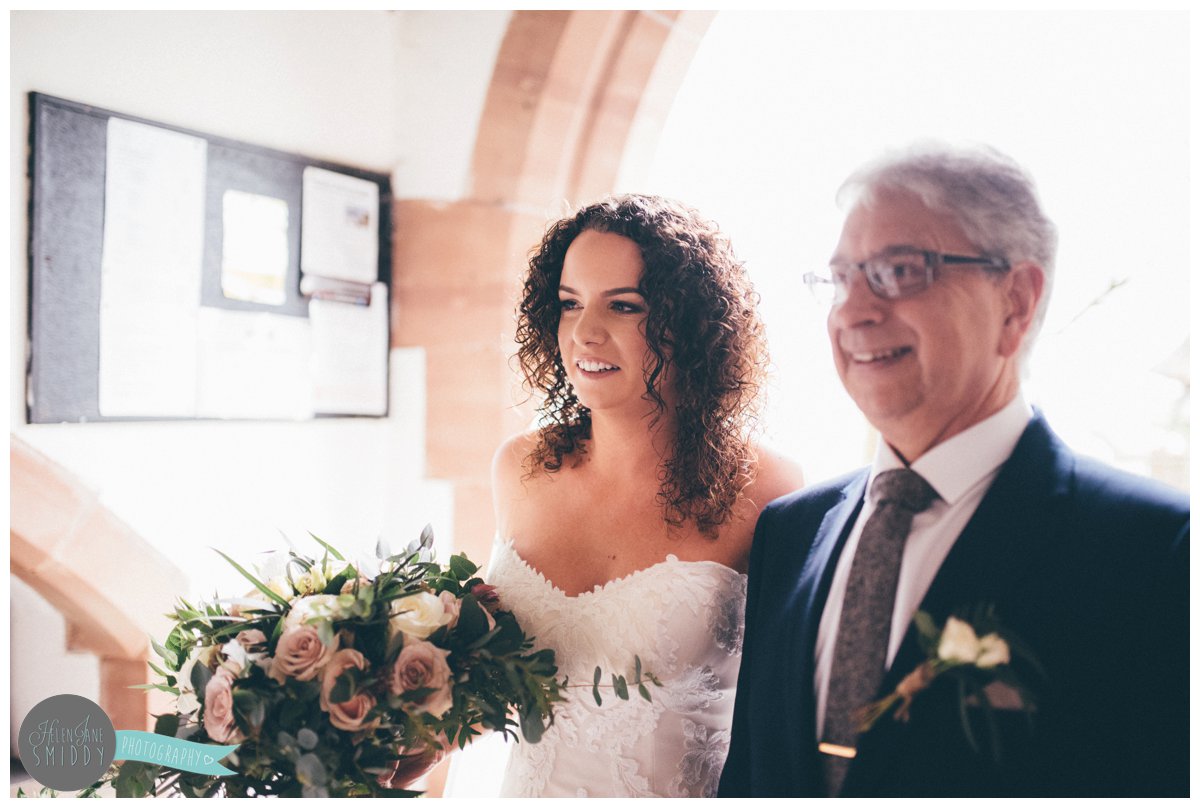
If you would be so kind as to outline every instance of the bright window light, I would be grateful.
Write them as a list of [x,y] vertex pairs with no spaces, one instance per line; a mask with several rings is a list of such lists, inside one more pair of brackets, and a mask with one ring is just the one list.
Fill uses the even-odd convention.
[[1067,442],[1084,454],[1188,488],[1189,214],[1189,24],[1186,12],[720,12],[704,37],[668,120],[650,176],[637,188],[680,198],[718,221],[748,265],[760,294],[775,368],[767,417],[767,439],[801,462],[814,482],[869,462],[874,436],[836,379],[824,326],[824,313],[809,301],[799,276],[826,263],[840,232],[841,217],[832,195],[849,171],[886,150],[921,139],[984,142],[1010,154],[1036,179],[1044,206],[1061,231],[1057,275],[1047,320],[1036,348],[1025,392]]

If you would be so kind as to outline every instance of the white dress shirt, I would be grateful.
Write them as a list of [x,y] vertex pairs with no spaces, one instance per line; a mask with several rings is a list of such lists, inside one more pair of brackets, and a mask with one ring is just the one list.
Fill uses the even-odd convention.
[[[903,552],[886,661],[889,667],[915,613],[946,556],[975,511],[1005,461],[1009,458],[1033,413],[1020,392],[1011,402],[993,415],[930,449],[909,466],[926,480],[938,495],[927,510],[914,516]],[[819,627],[815,650],[816,739],[821,739],[838,626],[851,565],[863,527],[876,507],[870,491],[876,476],[886,470],[905,467],[903,462],[885,441],[880,441],[867,483],[867,498],[838,560]]]

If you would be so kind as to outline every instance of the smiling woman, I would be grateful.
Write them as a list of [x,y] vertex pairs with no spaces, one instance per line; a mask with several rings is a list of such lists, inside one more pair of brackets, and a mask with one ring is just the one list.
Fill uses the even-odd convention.
[[[566,456],[590,451],[585,442],[592,429],[593,405],[581,399],[587,379],[573,359],[616,361],[615,357],[588,352],[563,336],[568,327],[591,329],[610,322],[620,324],[617,334],[636,324],[638,348],[628,348],[632,336],[621,337],[619,349],[627,352],[620,378],[644,400],[651,427],[664,432],[662,440],[675,444],[663,459],[665,519],[677,527],[692,518],[703,532],[723,524],[745,480],[741,477],[751,460],[746,434],[754,423],[766,361],[762,327],[756,311],[757,297],[727,240],[712,223],[686,207],[658,197],[628,195],[592,205],[553,225],[547,232],[526,280],[517,332],[518,354],[530,388],[546,396],[542,410],[547,422],[529,459],[529,470],[558,471]],[[570,291],[587,280],[594,300],[588,302]],[[631,313],[630,307],[644,307],[644,313]],[[585,342],[596,335],[581,333]]]
[[765,353],[755,296],[741,265],[716,226],[677,202],[632,194],[604,200],[552,225],[530,262],[518,324],[519,359],[530,389],[543,395],[543,427],[505,442],[496,454],[492,477],[499,539],[487,577],[540,642],[554,649],[560,672],[573,681],[591,681],[597,667],[636,681],[652,671],[657,696],[597,705],[572,693],[537,748],[522,743],[513,748],[503,793],[524,796],[701,796],[714,794],[723,762],[740,652],[747,558],[756,517],[766,502],[802,484],[799,468],[758,448],[751,439]]
[[560,316],[558,331],[560,356],[567,375],[582,404],[591,411],[632,406],[634,415],[653,415],[656,408],[647,398],[645,378],[653,365],[654,357],[647,344],[644,330],[647,307],[638,286],[644,269],[638,245],[629,238],[588,229],[572,242],[565,256],[559,288]]

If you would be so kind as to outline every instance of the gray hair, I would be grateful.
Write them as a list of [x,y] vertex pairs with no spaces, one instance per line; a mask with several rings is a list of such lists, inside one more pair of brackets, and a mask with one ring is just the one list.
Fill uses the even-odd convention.
[[1023,366],[1043,322],[1053,283],[1057,230],[1041,209],[1032,177],[1011,158],[988,146],[959,147],[938,143],[920,143],[889,154],[856,170],[842,185],[835,199],[845,211],[860,204],[870,205],[880,189],[910,192],[919,198],[930,210],[952,216],[970,241],[985,255],[1005,258],[1011,266],[1026,260],[1040,265],[1046,274],[1043,294],[1020,353]]

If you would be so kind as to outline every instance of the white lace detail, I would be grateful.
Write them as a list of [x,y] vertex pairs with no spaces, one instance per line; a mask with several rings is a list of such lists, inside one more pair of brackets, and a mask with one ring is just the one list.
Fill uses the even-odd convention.
[[713,621],[712,632],[715,640],[719,646],[731,654],[740,656],[742,652],[745,623],[745,607],[747,588],[747,578],[741,575],[737,586],[730,588],[712,612]]
[[[740,653],[746,577],[719,563],[681,561],[672,554],[664,561],[573,597],[565,594],[519,556],[510,542],[496,543],[487,578],[497,588],[502,607],[513,611],[539,647],[554,648],[560,675],[568,676],[572,685],[566,702],[556,706],[554,722],[538,744],[514,743],[502,793],[517,796],[698,796],[715,789],[728,739]],[[652,699],[648,703],[631,688],[629,701],[621,701],[610,688],[602,688],[603,706],[595,705],[590,688],[595,667],[632,678],[635,654],[662,681],[662,688],[647,683]]]
[[715,797],[725,759],[728,752],[730,733],[728,729],[711,732],[703,725],[683,719],[683,730],[686,750],[680,765],[680,770],[670,787],[670,796],[683,797],[697,794],[703,797]]

